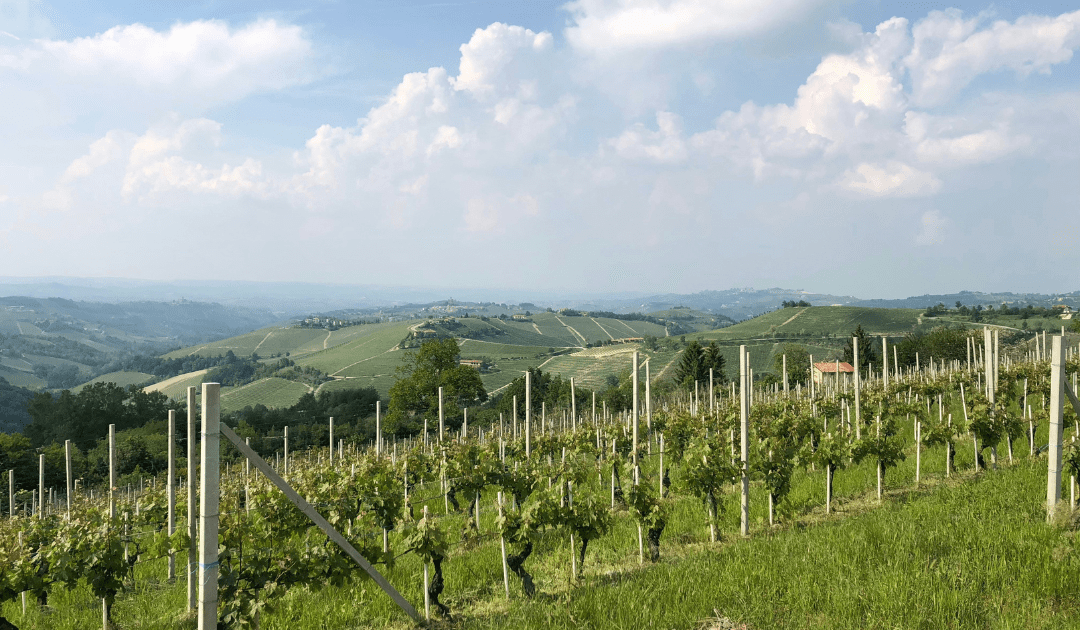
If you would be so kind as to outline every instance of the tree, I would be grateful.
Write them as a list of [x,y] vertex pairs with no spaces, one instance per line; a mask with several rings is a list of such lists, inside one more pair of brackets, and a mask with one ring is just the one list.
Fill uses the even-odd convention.
[[680,385],[692,387],[694,382],[704,382],[708,380],[710,367],[713,371],[714,383],[719,384],[726,383],[725,366],[725,360],[719,348],[715,342],[710,342],[709,346],[703,348],[697,340],[692,340],[687,345],[681,357],[674,375],[675,381]]
[[387,425],[389,431],[407,434],[420,430],[424,418],[437,423],[439,406],[438,388],[443,387],[444,416],[458,424],[462,406],[481,403],[487,400],[487,394],[477,370],[459,364],[460,350],[456,340],[452,338],[425,341],[418,351],[407,353],[398,369],[399,379],[391,386]]
[[774,356],[773,365],[773,371],[782,376],[784,368],[784,359],[786,355],[788,381],[790,386],[800,383],[804,384],[808,382],[810,371],[809,363],[810,359],[807,349],[803,345],[788,343],[782,347],[781,351]]
[[861,371],[869,368],[875,365],[878,358],[873,347],[873,340],[869,334],[865,332],[859,323],[855,331],[853,331],[846,344],[844,350],[844,361],[850,364],[854,365],[854,358],[853,339],[858,339],[859,361],[857,368]]

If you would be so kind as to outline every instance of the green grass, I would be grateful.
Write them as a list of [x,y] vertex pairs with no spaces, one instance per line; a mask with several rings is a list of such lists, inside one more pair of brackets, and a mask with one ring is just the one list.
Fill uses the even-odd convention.
[[279,378],[272,377],[259,380],[243,386],[229,389],[221,394],[221,412],[225,413],[242,409],[247,406],[262,404],[270,408],[284,408],[294,405],[304,393],[311,391],[307,386],[300,383]]
[[73,389],[72,392],[77,393],[90,384],[102,382],[109,382],[114,383],[122,387],[126,387],[130,385],[140,385],[154,378],[152,374],[138,372],[124,371],[119,371],[101,375]]
[[293,359],[322,352],[340,346],[349,344],[355,340],[389,328],[401,332],[395,342],[399,341],[407,332],[408,323],[395,322],[389,323],[354,326],[332,331],[311,328],[289,327],[269,327],[226,339],[174,351],[163,356],[167,358],[180,358],[193,355],[204,356],[220,356],[231,350],[238,356],[249,356],[255,352],[263,357],[289,352]]
[[32,373],[17,369],[13,369],[4,365],[0,365],[0,377],[4,378],[11,384],[15,386],[36,389],[44,388],[47,384],[45,380],[38,377]]
[[334,376],[355,376],[373,374],[364,363],[394,354],[400,361],[400,353],[394,349],[409,332],[409,328],[418,322],[396,322],[357,326],[336,331],[332,334],[345,333],[338,337],[330,337],[335,344],[325,349],[321,348],[297,360],[297,365],[314,367]]
[[615,338],[637,337],[650,336],[662,337],[666,335],[664,327],[650,322],[640,321],[628,321],[606,318],[595,318],[595,320]]
[[691,336],[704,340],[748,339],[761,338],[767,335],[779,337],[822,337],[831,336],[844,338],[860,324],[870,334],[901,335],[914,330],[921,326],[928,328],[934,326],[933,319],[922,320],[922,309],[893,309],[840,306],[817,306],[806,308],[790,308],[780,309],[725,328],[696,334]]

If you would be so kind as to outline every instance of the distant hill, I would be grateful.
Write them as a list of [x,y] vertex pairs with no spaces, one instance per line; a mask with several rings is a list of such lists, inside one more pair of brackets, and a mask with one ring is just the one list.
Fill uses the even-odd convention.
[[112,303],[77,301],[60,298],[40,298],[20,296],[0,297],[0,375],[14,385],[33,388],[68,388],[76,386],[97,375],[119,369],[114,365],[122,358],[136,354],[158,354],[169,348],[206,342],[262,327],[276,320],[270,311],[182,300],[175,302],[132,302]]
[[880,308],[925,308],[941,304],[952,309],[958,301],[965,306],[999,306],[1004,303],[1011,307],[1029,305],[1050,307],[1056,304],[1066,304],[1073,307],[1080,307],[1080,291],[1059,294],[1017,293],[1008,292],[992,293],[963,291],[956,293],[917,296],[899,299],[886,299],[858,300],[851,305]]

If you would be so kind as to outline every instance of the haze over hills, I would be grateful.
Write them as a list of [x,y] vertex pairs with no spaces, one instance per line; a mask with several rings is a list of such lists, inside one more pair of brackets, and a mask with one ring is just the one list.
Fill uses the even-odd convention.
[[967,306],[1011,304],[1046,306],[1059,303],[1080,307],[1080,290],[1057,294],[965,291],[891,299],[819,293],[798,289],[770,288],[735,288],[684,294],[615,293],[585,294],[574,292],[559,293],[512,289],[442,288],[294,282],[232,282],[199,280],[157,281],[115,278],[39,277],[19,278],[0,276],[0,295],[67,299],[110,303],[143,301],[168,302],[184,300],[216,303],[225,306],[269,312],[269,316],[282,320],[305,315],[341,311],[363,314],[386,309],[401,313],[451,299],[461,304],[478,303],[529,304],[542,308],[572,308],[577,310],[650,313],[681,306],[738,320],[749,318],[779,307],[783,301],[805,301],[816,306],[836,304],[886,308],[923,308],[941,303],[951,306],[958,301]]

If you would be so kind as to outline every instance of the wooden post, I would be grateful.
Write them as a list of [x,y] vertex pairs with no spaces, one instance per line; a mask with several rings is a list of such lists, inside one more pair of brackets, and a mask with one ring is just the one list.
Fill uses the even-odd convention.
[[1055,335],[1052,339],[1051,365],[1049,434],[1048,438],[1049,446],[1047,498],[1047,520],[1053,519],[1055,510],[1061,494],[1062,443],[1064,400],[1064,361],[1062,349],[1062,337]]
[[855,411],[856,439],[861,439],[861,415],[860,410],[861,408],[860,383],[859,354],[858,337],[853,337],[853,360],[855,399]]
[[638,394],[639,390],[638,381],[638,364],[639,354],[636,350],[632,356],[632,461],[634,469],[633,473],[635,485],[637,485],[639,473],[638,462],[639,426],[638,418],[639,414],[639,409]]
[[438,443],[441,447],[444,437],[444,415],[443,392],[443,388],[441,385],[438,389],[438,404],[439,414],[438,412],[439,426]]
[[335,449],[334,434],[334,418],[330,416],[329,421],[329,464],[332,469],[334,465],[334,453]]
[[917,488],[920,482],[921,460],[921,422],[916,419],[915,424],[916,454],[915,482]]
[[45,454],[39,454],[39,478],[38,501],[36,515],[39,519],[43,517],[45,502],[44,478],[45,462]]
[[[167,530],[170,537],[175,533],[175,459],[175,410],[168,410],[167,443],[167,484],[166,488],[167,498]],[[175,553],[170,551],[168,555],[168,580],[171,582],[175,580]]]
[[664,487],[663,483],[664,475],[664,437],[663,433],[660,433],[659,440],[659,451],[660,455],[659,464],[659,496],[662,500],[664,496]]
[[220,383],[202,383],[201,468],[200,482],[199,551],[198,630],[216,630],[218,622],[217,614],[218,594],[218,537],[220,462]]
[[525,371],[525,388],[526,392],[525,409],[525,424],[524,429],[525,435],[526,457],[531,457],[531,371]]
[[381,401],[376,401],[376,417],[375,440],[375,448],[376,456],[380,456],[382,451],[381,444]]
[[[509,588],[508,569],[505,542],[505,537],[500,534],[500,544],[505,595],[508,600],[509,598]],[[502,497],[502,493],[501,491],[497,493],[497,498],[499,518],[501,519],[503,514]]]
[[789,385],[787,368],[786,353],[782,355],[783,384],[783,390],[785,395],[789,393]]
[[882,370],[883,387],[887,390],[889,383],[888,356],[887,347],[887,337],[882,336],[882,357],[883,365],[882,363],[883,372]]
[[571,418],[572,428],[576,433],[577,425],[576,400],[576,391],[574,377],[570,377],[571,401]]
[[197,605],[196,601],[197,587],[196,575],[197,569],[197,524],[198,496],[196,478],[196,450],[197,434],[196,395],[197,389],[194,385],[187,388],[187,485],[187,523],[189,539],[188,548],[187,587],[187,612],[195,611]]
[[14,498],[15,494],[14,489],[15,482],[14,481],[14,470],[10,468],[8,472],[9,488],[9,511],[8,513],[9,519],[14,518],[15,514],[15,503]]
[[70,440],[65,440],[65,457],[66,479],[66,497],[67,517],[70,521],[71,514],[73,483],[73,475],[71,455],[71,444]]
[[108,435],[109,479],[109,513],[110,519],[114,519],[116,515],[116,505],[115,494],[116,486],[115,463],[115,424],[110,424]]
[[[425,621],[430,621],[430,604],[429,581],[429,576],[428,561],[426,557],[422,557],[423,567],[423,583],[424,601]],[[423,509],[423,517],[426,519],[428,515],[428,509],[426,504]]]
[[289,426],[284,426],[283,453],[283,464],[285,477],[287,477],[289,473]]
[[741,385],[740,400],[741,428],[740,433],[741,471],[741,507],[740,528],[742,536],[748,536],[749,532],[749,475],[748,462],[749,458],[748,437],[749,389],[749,363],[745,345],[740,345],[740,381]]
[[644,366],[645,370],[645,408],[647,427],[651,433],[652,428],[651,424],[652,416],[651,389],[650,359],[646,359]]
[[710,367],[709,370],[709,405],[710,413],[715,413],[715,400],[714,377],[714,368]]

